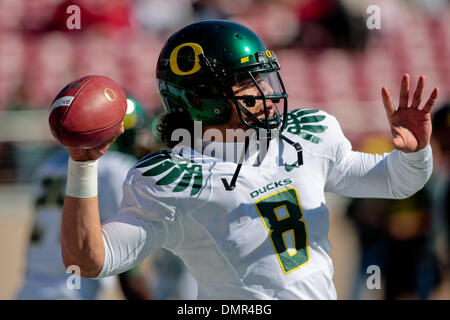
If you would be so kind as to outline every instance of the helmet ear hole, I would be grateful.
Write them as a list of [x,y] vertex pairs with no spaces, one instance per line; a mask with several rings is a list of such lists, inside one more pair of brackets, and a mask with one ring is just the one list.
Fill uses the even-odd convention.
[[185,92],[186,99],[189,104],[195,108],[199,109],[200,110],[202,105],[199,96],[188,91]]
[[196,94],[198,94],[198,96],[203,97],[207,96],[211,92],[212,88],[211,90],[210,86],[203,84],[199,85],[198,86],[196,89]]

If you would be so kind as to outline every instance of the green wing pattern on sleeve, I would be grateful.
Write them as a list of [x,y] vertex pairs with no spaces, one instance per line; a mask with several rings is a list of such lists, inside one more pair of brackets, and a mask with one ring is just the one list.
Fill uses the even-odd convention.
[[164,174],[164,176],[157,180],[156,185],[170,185],[179,179],[180,175],[182,177],[172,190],[172,192],[181,192],[187,189],[193,180],[190,196],[195,196],[200,191],[203,181],[202,166],[199,164],[194,164],[188,161],[177,161],[172,158],[170,151],[164,150],[150,155],[142,160],[141,163],[136,166],[136,168],[142,168],[151,167],[143,173],[142,176],[158,176]]
[[328,127],[319,123],[323,121],[326,117],[325,115],[318,115],[319,110],[309,109],[300,109],[289,112],[287,115],[286,128],[285,126],[287,132],[298,135],[302,138],[306,140],[316,144],[320,143],[324,140],[314,134],[324,133]]

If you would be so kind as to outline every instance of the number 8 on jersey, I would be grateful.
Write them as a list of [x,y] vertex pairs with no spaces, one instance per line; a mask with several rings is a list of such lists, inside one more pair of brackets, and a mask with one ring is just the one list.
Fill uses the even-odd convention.
[[307,247],[308,243],[308,239],[306,225],[303,219],[303,213],[301,209],[298,195],[296,188],[289,188],[269,195],[256,201],[255,206],[263,222],[265,227],[269,232],[271,242],[281,267],[284,273],[289,273],[305,264],[309,261],[309,256]]

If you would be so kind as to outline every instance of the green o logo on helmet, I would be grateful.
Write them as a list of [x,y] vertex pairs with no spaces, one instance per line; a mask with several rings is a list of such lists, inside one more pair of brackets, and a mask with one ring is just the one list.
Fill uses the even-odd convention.
[[[173,73],[182,76],[193,74],[200,70],[201,67],[199,62],[198,55],[203,54],[203,50],[202,48],[199,44],[190,42],[189,43],[185,43],[181,44],[174,48],[170,55],[170,67]],[[194,65],[191,70],[185,71],[180,70],[178,64],[177,60],[178,54],[180,49],[187,46],[190,47],[194,50],[195,60]]]

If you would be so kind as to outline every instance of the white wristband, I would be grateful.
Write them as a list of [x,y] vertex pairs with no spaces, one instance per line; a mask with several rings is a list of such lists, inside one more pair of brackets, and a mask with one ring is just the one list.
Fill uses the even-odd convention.
[[71,197],[78,198],[93,198],[97,197],[98,193],[97,188],[97,170],[98,160],[93,160],[80,162],[72,160],[69,156],[67,180],[66,195]]

